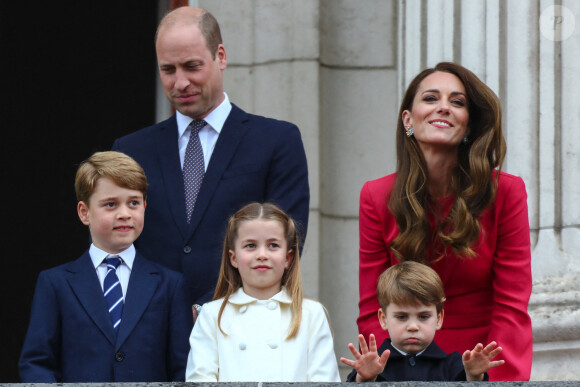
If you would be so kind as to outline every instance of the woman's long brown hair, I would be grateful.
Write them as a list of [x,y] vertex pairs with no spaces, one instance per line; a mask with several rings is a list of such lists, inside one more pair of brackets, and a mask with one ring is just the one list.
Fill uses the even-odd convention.
[[[401,261],[410,260],[421,262],[433,262],[443,257],[450,247],[459,257],[473,257],[475,253],[471,247],[478,239],[482,231],[479,216],[483,211],[495,198],[497,182],[491,178],[493,168],[501,169],[506,150],[505,141],[502,132],[502,116],[500,103],[496,94],[474,74],[458,64],[443,61],[432,68],[424,70],[413,79],[404,95],[399,112],[396,137],[397,145],[397,172],[394,188],[388,200],[388,207],[395,219],[400,232],[390,245],[391,249]],[[428,190],[428,175],[426,162],[415,138],[406,136],[402,118],[403,111],[412,110],[414,98],[422,81],[431,74],[439,71],[453,74],[460,79],[466,90],[469,116],[469,141],[459,145],[458,166],[453,170],[451,187],[455,200],[449,215],[444,219],[437,219],[437,211]],[[436,217],[436,230],[431,230],[428,214]],[[426,250],[429,245],[434,256],[426,257]]]

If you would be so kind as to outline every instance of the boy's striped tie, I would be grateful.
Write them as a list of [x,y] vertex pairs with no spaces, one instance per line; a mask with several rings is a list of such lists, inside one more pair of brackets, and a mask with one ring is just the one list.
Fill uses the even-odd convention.
[[121,317],[124,303],[122,288],[116,273],[116,270],[123,260],[117,256],[110,256],[105,259],[107,266],[107,273],[104,282],[104,296],[109,309],[109,311],[115,332],[117,332],[121,321]]

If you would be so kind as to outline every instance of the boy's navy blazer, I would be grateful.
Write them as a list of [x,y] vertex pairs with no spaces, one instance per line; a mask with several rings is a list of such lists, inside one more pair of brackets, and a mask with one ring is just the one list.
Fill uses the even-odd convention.
[[144,168],[149,184],[144,231],[134,244],[149,258],[169,268],[183,273],[190,295],[190,302],[202,304],[212,299],[220,267],[224,236],[228,219],[244,205],[253,202],[273,201],[297,221],[304,237],[306,231],[309,209],[309,192],[307,162],[300,133],[296,125],[286,122],[249,114],[232,104],[232,109],[222,128],[213,152],[199,192],[190,224],[186,223],[185,210],[184,185],[178,147],[178,133],[175,115],[164,121],[116,140],[112,149],[128,154]]
[[19,363],[20,376],[23,383],[42,382],[146,382],[183,381],[189,347],[188,338],[193,324],[191,312],[181,275],[147,260],[137,251],[130,276],[121,323],[116,337],[100,283],[87,250],[78,260],[41,272],[38,278],[31,313],[31,319]]

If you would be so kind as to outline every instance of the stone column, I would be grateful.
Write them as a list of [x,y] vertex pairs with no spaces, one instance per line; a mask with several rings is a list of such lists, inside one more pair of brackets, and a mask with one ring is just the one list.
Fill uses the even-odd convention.
[[[534,291],[529,309],[534,321],[534,366],[532,376],[536,379],[553,379],[555,374],[563,380],[580,379],[580,369],[576,366],[580,351],[580,209],[578,204],[580,200],[580,142],[579,133],[580,105],[576,100],[580,83],[580,4],[576,1],[563,1],[564,13],[552,13],[548,19],[554,20],[554,24],[550,23],[548,31],[542,30],[539,39],[539,84],[535,91],[539,96],[539,151],[536,156],[539,161],[537,194],[538,198],[537,227],[534,231],[537,242],[533,252]],[[571,36],[560,41],[558,36],[552,37],[551,32],[570,29],[570,15],[575,16],[575,26]],[[539,12],[549,14],[554,1],[541,1]],[[563,17],[562,24],[555,24],[555,16]]]
[[[362,2],[341,0],[321,0],[320,5],[320,64],[321,130],[320,143],[321,165],[321,239],[320,292],[322,301],[329,311],[335,336],[335,346],[337,357],[344,356],[352,357],[347,346],[348,342],[356,342],[358,331],[356,323],[358,312],[358,207],[360,190],[365,181],[383,176],[395,170],[394,137],[397,105],[396,68],[396,21],[397,9],[395,1],[371,0]],[[343,367],[342,373],[350,371]]]

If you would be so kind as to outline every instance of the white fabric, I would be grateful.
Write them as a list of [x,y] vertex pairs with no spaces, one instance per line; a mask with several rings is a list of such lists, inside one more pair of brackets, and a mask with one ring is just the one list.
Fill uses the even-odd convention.
[[[199,133],[200,142],[203,150],[205,168],[206,172],[214,149],[224,124],[231,111],[232,106],[226,93],[224,93],[224,99],[221,104],[209,113],[203,120],[208,124],[202,128]],[[176,118],[178,130],[178,140],[179,154],[182,168],[183,168],[185,153],[191,131],[187,129],[193,119],[176,111]]]
[[[124,299],[127,292],[129,280],[136,253],[133,243],[130,247],[118,254],[111,254],[120,256],[123,261],[116,270],[117,278],[118,276],[122,289]],[[110,254],[105,251],[100,249],[93,244],[92,243],[88,251],[100,282],[101,287],[102,289],[107,272],[107,265],[102,261]]]
[[258,300],[249,296],[241,288],[231,296],[222,316],[221,325],[227,336],[223,335],[218,329],[217,318],[223,299],[204,304],[190,336],[190,350],[186,372],[186,381],[191,382],[233,381],[264,382],[336,382],[340,381],[332,337],[324,309],[319,302],[303,299],[301,325],[297,337],[286,341],[291,320],[291,299],[284,289],[269,300]]

